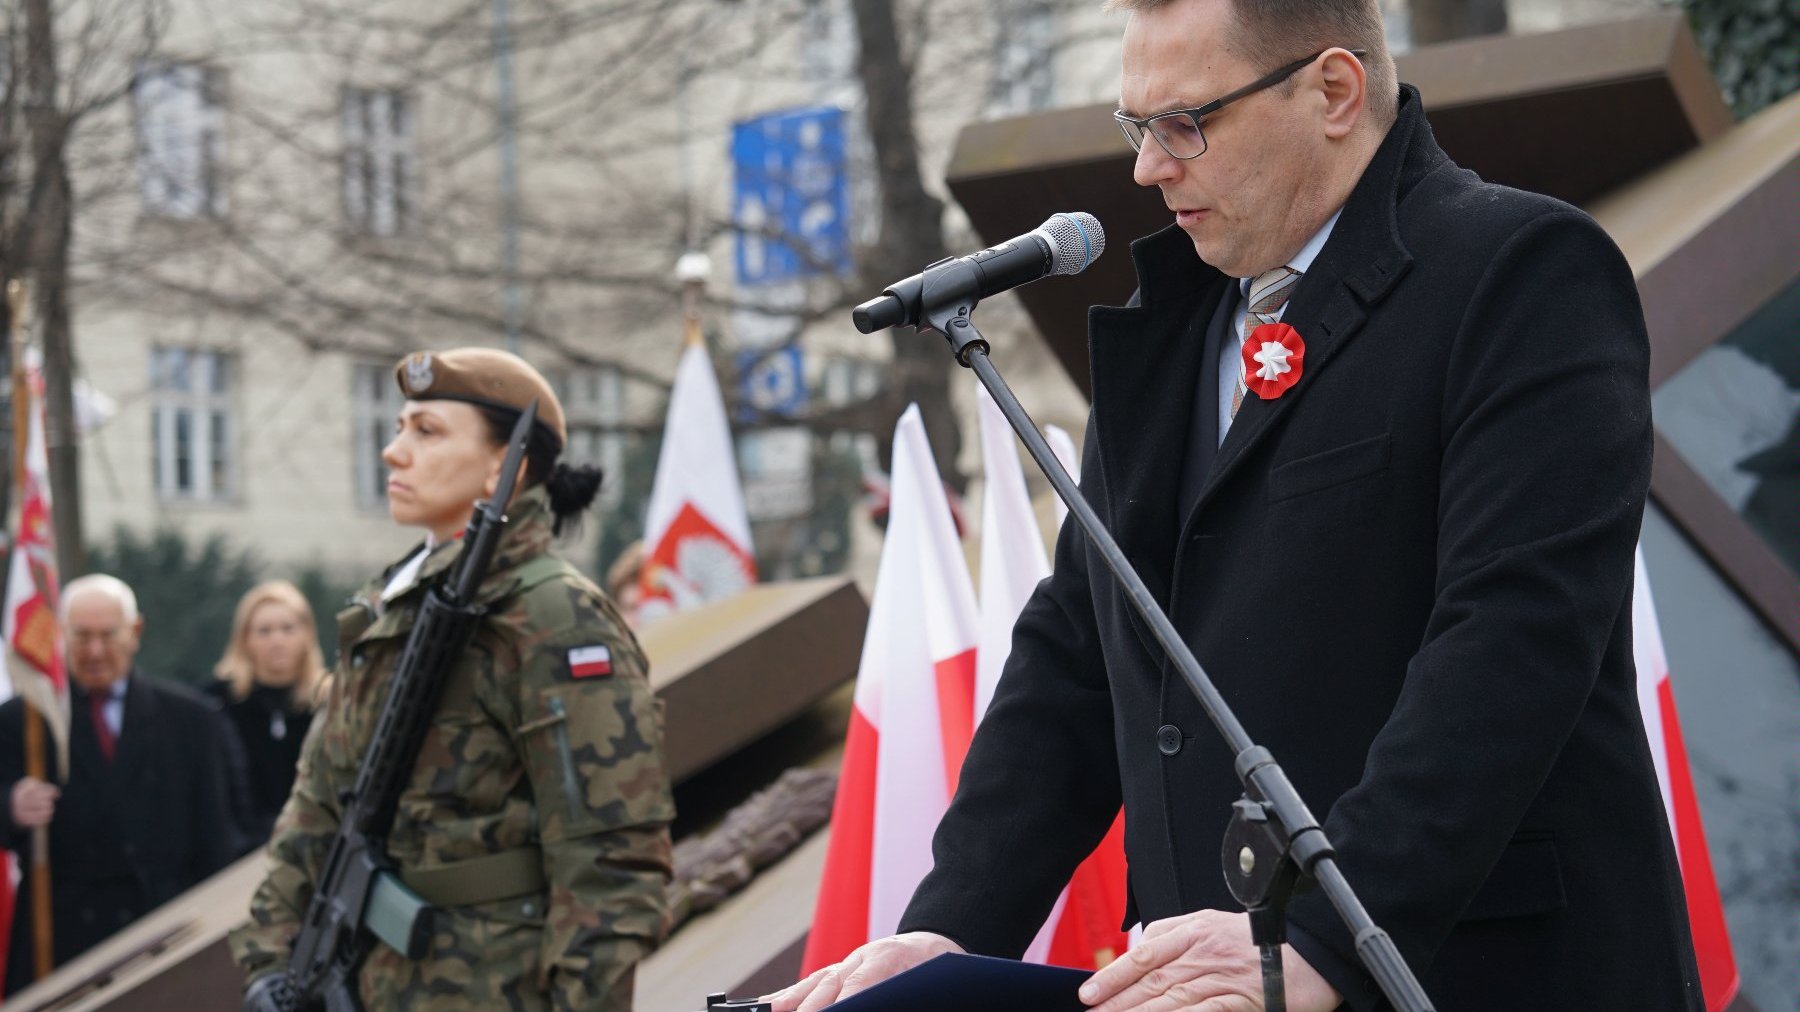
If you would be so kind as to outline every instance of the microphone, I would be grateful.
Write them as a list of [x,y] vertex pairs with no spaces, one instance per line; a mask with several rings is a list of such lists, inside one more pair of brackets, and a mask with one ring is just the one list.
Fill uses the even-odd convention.
[[981,299],[1051,275],[1074,275],[1084,270],[1105,250],[1104,232],[1095,216],[1084,212],[1055,213],[1038,228],[1006,242],[968,256],[944,259],[886,289],[881,296],[857,306],[852,314],[855,327],[864,334],[899,325],[929,325],[930,314],[943,309],[970,306]]

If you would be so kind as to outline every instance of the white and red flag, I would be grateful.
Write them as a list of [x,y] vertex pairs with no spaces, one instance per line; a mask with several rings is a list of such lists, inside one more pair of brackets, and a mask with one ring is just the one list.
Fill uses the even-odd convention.
[[802,974],[838,961],[864,942],[894,933],[909,897],[932,865],[931,838],[953,792],[973,726],[977,628],[975,595],[948,504],[916,404],[902,415],[894,439],[888,524],[870,610],[816,912],[803,957]]
[[666,614],[737,594],[757,581],[746,508],[725,408],[713,368],[702,344],[690,343],[682,355],[674,382],[646,520],[639,620],[646,623]]
[[1722,1012],[1738,993],[1740,980],[1713,871],[1678,719],[1666,655],[1641,548],[1637,554],[1633,603],[1634,655],[1637,670],[1639,702],[1669,821],[1675,839],[1705,1003],[1709,1012]]
[[[977,666],[977,716],[985,713],[1010,651],[1014,626],[1031,593],[1052,570],[1029,497],[1013,431],[984,387],[979,393],[979,422],[985,474],[980,571],[981,633]],[[1047,921],[1023,956],[1028,961],[1099,970],[1127,948],[1125,932],[1120,929],[1125,903],[1125,867],[1122,817],[1118,817],[1097,850],[1084,861],[1058,898]],[[1071,475],[1077,472],[1074,449],[1066,433],[1056,430],[1048,434],[1052,450]]]

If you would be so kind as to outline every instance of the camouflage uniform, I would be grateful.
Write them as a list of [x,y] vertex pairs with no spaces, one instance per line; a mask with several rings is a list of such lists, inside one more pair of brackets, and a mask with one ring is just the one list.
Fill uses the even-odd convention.
[[[360,995],[365,1008],[630,1009],[635,965],[655,944],[663,931],[671,856],[667,825],[675,814],[661,759],[661,712],[648,684],[646,659],[613,605],[567,563],[531,564],[547,552],[551,535],[546,493],[539,487],[517,497],[493,566],[478,596],[491,609],[463,660],[453,668],[389,841],[389,852],[402,869],[425,869],[523,847],[540,847],[546,892],[442,911],[428,958],[416,964],[378,942],[361,970]],[[270,872],[251,901],[251,920],[231,933],[232,954],[251,979],[282,966],[339,820],[338,792],[352,785],[389,680],[428,584],[447,569],[460,550],[460,540],[434,550],[409,588],[381,606],[384,581],[371,583],[340,618],[340,662],[326,703],[305,744],[294,790],[273,831]],[[611,673],[575,678],[570,652],[595,645],[610,648]]]

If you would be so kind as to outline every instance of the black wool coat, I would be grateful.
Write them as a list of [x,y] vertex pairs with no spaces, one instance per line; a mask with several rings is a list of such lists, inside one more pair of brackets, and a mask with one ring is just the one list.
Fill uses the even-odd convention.
[[[1629,601],[1651,451],[1647,339],[1632,274],[1617,248],[1588,216],[1559,201],[1486,183],[1454,165],[1435,143],[1413,88],[1403,87],[1401,112],[1282,317],[1306,342],[1301,378],[1277,400],[1248,399],[1219,449],[1192,512],[1177,516],[1176,503],[1202,355],[1192,321],[1209,319],[1231,280],[1200,261],[1186,235],[1174,227],[1133,244],[1142,304],[1090,312],[1093,402],[1081,488],[1254,739],[1271,748],[1336,845],[1342,869],[1444,1010],[1683,1010],[1701,1008],[1677,865],[1636,700]],[[939,931],[977,952],[1015,956],[1026,947],[1071,871],[1125,806],[1131,920],[1151,921],[1202,908],[1238,909],[1221,878],[1220,838],[1240,789],[1227,750],[1081,532],[1065,523],[1052,574],[1023,609],[1010,658],[934,842],[936,866],[915,894],[901,928]],[[1324,894],[1312,891],[1290,907],[1291,942],[1360,1010],[1383,1006]]]
[[229,682],[213,681],[204,688],[206,695],[217,702],[244,750],[244,795],[239,816],[247,846],[264,845],[292,789],[303,742],[311,725],[312,712],[293,706],[290,689],[253,685],[245,699],[234,699]]
[[[70,775],[62,790],[49,828],[54,963],[59,966],[221,869],[238,853],[238,835],[228,785],[231,752],[226,736],[233,734],[214,703],[189,689],[132,672],[127,683],[123,721],[110,764],[102,758],[85,695],[71,688]],[[11,822],[10,789],[23,775],[23,701],[15,698],[0,706],[0,834],[24,870],[30,859],[30,831]],[[24,878],[17,895],[7,961],[6,990],[10,995],[32,980],[32,924],[30,879]]]

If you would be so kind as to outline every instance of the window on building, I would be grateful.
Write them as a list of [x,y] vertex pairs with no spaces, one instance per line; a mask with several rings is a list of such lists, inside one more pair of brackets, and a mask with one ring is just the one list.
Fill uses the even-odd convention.
[[625,437],[620,428],[623,418],[623,378],[616,369],[600,366],[580,366],[571,368],[553,377],[564,408],[568,440],[563,459],[572,466],[587,465],[599,467],[606,475],[596,501],[601,509],[615,508],[622,500],[626,450]]
[[132,89],[137,128],[137,165],[140,193],[146,213],[181,219],[224,216],[226,205],[222,176],[224,148],[223,74],[217,69],[198,64],[152,61],[142,64]]
[[1046,108],[1054,101],[1056,36],[1058,27],[1056,0],[1003,0],[995,5],[996,25],[990,103],[996,113],[1020,113]]
[[[883,366],[879,363],[857,358],[835,357],[826,360],[821,387],[822,400],[830,407],[840,407],[862,402],[879,395],[883,382]],[[834,451],[849,451],[855,453],[866,470],[879,470],[876,440],[873,434],[842,431],[831,434],[830,445]]]
[[354,483],[357,505],[369,509],[385,508],[388,471],[382,457],[382,450],[393,437],[396,419],[405,401],[394,379],[391,364],[358,363],[353,366],[352,384],[353,448]]
[[348,89],[343,93],[341,115],[344,148],[342,192],[346,218],[352,231],[388,237],[406,231],[414,203],[414,139],[412,102],[404,92]]
[[233,402],[237,377],[234,357],[224,353],[186,348],[159,348],[152,350],[152,416],[153,470],[156,490],[160,499],[214,502],[227,501],[236,495],[236,438]]

